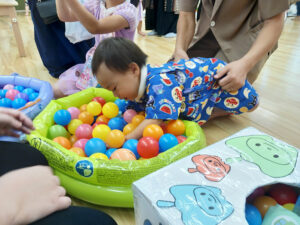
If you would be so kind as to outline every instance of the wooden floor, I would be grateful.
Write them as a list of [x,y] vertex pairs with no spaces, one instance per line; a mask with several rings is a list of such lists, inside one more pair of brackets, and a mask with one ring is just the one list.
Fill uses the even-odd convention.
[[[265,66],[254,86],[260,95],[260,106],[255,112],[238,116],[234,116],[223,118],[219,118],[209,122],[203,127],[209,145],[224,138],[246,127],[251,126],[276,137],[290,144],[300,148],[300,17],[297,18],[288,18],[285,24],[284,31],[279,42],[279,48],[271,57]],[[20,59],[16,45],[11,26],[7,18],[0,17],[0,74],[4,75],[16,72],[20,74],[34,77],[53,82],[54,80],[48,73],[42,63],[34,41],[33,28],[31,17],[27,17],[23,15],[19,15],[19,20],[27,57]],[[135,38],[138,44],[149,56],[149,63],[156,64],[165,63],[172,53],[176,39],[168,39],[156,37],[148,37],[144,38],[139,36]],[[134,225],[134,213],[132,209],[121,209],[92,206],[108,213],[117,221],[119,225]],[[74,199],[74,204],[78,205],[88,205],[80,201]]]

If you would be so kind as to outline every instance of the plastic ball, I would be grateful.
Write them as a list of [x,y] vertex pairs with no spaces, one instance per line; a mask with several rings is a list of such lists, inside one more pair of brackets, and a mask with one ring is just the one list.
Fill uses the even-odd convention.
[[96,120],[96,122],[102,122],[106,124],[108,124],[108,123],[110,119],[106,117],[103,115],[99,116]]
[[162,129],[159,125],[153,124],[149,124],[151,125],[146,126],[143,132],[143,137],[152,137],[158,141],[163,134],[164,134]]
[[265,194],[265,191],[263,187],[259,187],[257,188],[247,197],[246,202],[249,202],[250,203],[254,201],[257,197],[262,196]]
[[93,129],[92,136],[95,138],[99,138],[105,142],[106,142],[107,137],[111,130],[107,125],[102,124],[97,126]]
[[29,101],[34,101],[39,95],[39,93],[35,92],[33,94],[32,92],[29,96]]
[[128,102],[126,100],[122,99],[116,99],[114,103],[118,106],[120,112],[121,111],[123,113],[124,113],[128,104]]
[[113,152],[117,150],[117,148],[112,148],[108,149],[105,153],[106,154],[108,158],[110,158]]
[[48,132],[47,137],[52,140],[56,137],[62,136],[60,137],[67,137],[68,139],[69,135],[67,131],[63,126],[59,125],[54,125],[52,126],[48,129]]
[[21,92],[26,88],[23,86],[18,85],[13,88],[17,90],[20,92]]
[[0,97],[3,98],[4,98],[7,92],[7,90],[3,89],[1,89],[0,92]]
[[3,98],[1,99],[0,100],[0,105],[1,107],[5,107],[10,108],[12,105],[12,100],[8,98]]
[[91,100],[99,103],[100,103],[102,107],[103,107],[106,102],[104,98],[100,97],[95,97]]
[[71,119],[71,114],[66,110],[58,110],[54,115],[54,119],[55,123],[60,125],[64,126],[70,123]]
[[159,148],[160,150],[158,151],[162,152],[166,151],[175,146],[178,145],[178,141],[176,137],[177,136],[175,136],[171,134],[164,134],[164,136],[163,134],[159,140]]
[[94,122],[94,118],[92,114],[86,111],[85,112],[81,112],[78,117],[78,119],[82,121],[84,124],[88,124],[90,125]]
[[72,147],[71,144],[71,143],[67,138],[63,137],[57,137],[53,139],[53,141],[59,144],[63,147],[67,149],[70,149]]
[[123,118],[117,117],[114,118],[110,119],[108,123],[108,126],[112,129],[110,130],[118,129],[116,130],[121,130],[121,132],[126,124],[126,122]]
[[27,102],[29,99],[28,95],[24,93],[19,93],[15,96],[16,100],[17,98],[21,98],[25,100]]
[[10,84],[6,84],[3,88],[3,90],[9,90],[14,88],[14,85]]
[[73,147],[69,150],[71,151],[82,157],[85,157],[86,156],[84,152],[81,148],[75,147]]
[[138,154],[142,157],[147,159],[150,158],[157,156],[159,152],[159,144],[157,140],[151,137],[144,137],[139,140],[137,147]]
[[92,126],[93,129],[97,126],[102,124],[106,125],[108,125],[102,122],[94,122]]
[[127,123],[131,123],[131,121],[136,114],[137,116],[137,112],[136,111],[132,109],[129,109],[125,111],[123,115],[123,117]]
[[72,119],[68,125],[68,130],[71,134],[75,134],[76,130],[78,127],[79,126],[84,123],[80,120],[78,119],[73,119],[73,121]]
[[88,157],[95,153],[105,153],[106,149],[106,145],[105,145],[104,141],[100,140],[102,139],[97,138],[93,138],[89,140],[86,144],[84,149],[85,153]]
[[122,161],[135,160],[136,160],[136,158],[134,154],[134,153],[127,149],[125,149],[121,148],[123,149],[119,149],[113,152],[110,158],[111,159],[117,159]]
[[166,129],[167,133],[168,133],[172,134],[176,136],[183,135],[185,131],[185,126],[183,122],[184,121],[178,120],[175,120],[171,121],[167,124]]
[[124,136],[125,135],[126,135],[130,133],[134,130],[135,130],[136,126],[134,124],[130,123],[126,125],[125,126],[123,129]]
[[83,112],[87,111],[87,104],[82,104],[84,105],[81,105],[79,109],[80,109],[80,112]]
[[[87,139],[81,139],[77,140],[74,144],[73,147],[76,147],[81,149],[84,150],[85,148],[86,143],[90,140]],[[84,154],[85,156],[85,153]]]
[[79,139],[88,139],[92,138],[92,131],[93,131],[92,127],[88,124],[82,124],[78,126],[75,132],[76,137]]
[[138,126],[145,118],[145,116],[141,115],[136,115],[132,118],[131,123],[134,124],[136,126]]
[[296,203],[297,199],[298,196],[293,187],[283,184],[278,183],[278,184],[273,185],[269,191],[269,194],[278,204],[283,205],[287,203]]
[[106,140],[106,142],[109,147],[114,148],[119,148],[123,145],[125,141],[125,137],[122,131],[118,130],[113,130],[107,135]]
[[18,109],[26,105],[27,101],[24,99],[20,98],[16,98],[16,99],[12,101],[12,107],[16,109]]
[[100,114],[102,109],[102,107],[100,103],[93,101],[89,103],[88,102],[87,108],[87,112],[91,113],[94,116],[96,116]]
[[258,209],[254,206],[250,204],[246,204],[245,212],[246,216],[246,219],[249,225],[261,225],[262,223],[262,218],[260,213]]
[[30,88],[26,88],[21,92],[27,94],[29,97],[30,94],[35,92],[34,89]]
[[137,148],[138,140],[134,139],[130,139],[126,141],[122,147],[123,148],[127,149],[133,152],[135,155],[137,159],[141,157],[140,156],[137,151]]
[[188,138],[182,135],[181,135],[176,137],[178,141],[178,145],[179,144],[183,142]]
[[77,135],[72,135],[69,139],[71,143],[72,147],[77,140],[78,140],[76,136]]
[[119,112],[119,108],[118,107],[115,103],[111,102],[106,103],[103,107],[103,110],[102,111],[104,116],[105,116],[110,119],[117,116]]
[[257,197],[254,201],[253,204],[259,211],[262,217],[263,218],[268,210],[271,206],[275,206],[277,203],[274,199],[268,196],[261,196]]
[[283,207],[288,210],[293,211],[295,206],[295,204],[291,203],[286,203],[288,204],[284,204]]
[[66,110],[71,114],[71,119],[73,120],[74,119],[78,119],[79,113],[80,115],[80,110],[77,108],[75,107],[71,107]]
[[13,100],[15,99],[15,96],[20,92],[17,90],[13,89],[9,89],[6,93],[5,97],[10,99]]
[[102,153],[95,153],[91,155],[90,158],[100,159],[107,160],[108,160],[108,159],[107,155],[106,155]]

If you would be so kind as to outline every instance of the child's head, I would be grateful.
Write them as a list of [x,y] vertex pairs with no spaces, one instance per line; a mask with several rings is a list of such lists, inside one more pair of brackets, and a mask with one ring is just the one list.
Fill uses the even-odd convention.
[[126,99],[133,100],[137,97],[139,88],[140,80],[141,68],[146,64],[146,60],[147,56],[136,44],[131,41],[124,38],[108,38],[102,41],[101,41],[95,51],[92,62],[92,71],[100,85],[105,88],[109,90],[113,91],[114,95],[122,99]]

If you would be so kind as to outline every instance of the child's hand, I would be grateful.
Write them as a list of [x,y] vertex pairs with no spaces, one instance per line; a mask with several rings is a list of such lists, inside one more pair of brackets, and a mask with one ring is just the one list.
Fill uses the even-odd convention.
[[50,167],[44,166],[35,166],[17,170],[7,173],[0,178],[0,197],[1,201],[0,220],[4,224],[29,224],[50,214],[58,210],[64,209],[70,206],[71,202],[70,198],[65,196],[66,192],[64,188],[60,186],[58,177],[54,176]]
[[136,129],[127,135],[125,137],[126,140],[133,139],[139,139],[143,136],[143,132],[146,127],[147,126],[151,124],[155,124],[159,125],[163,122],[162,120],[154,119],[146,119],[140,123],[136,128]]
[[0,107],[0,136],[5,135],[16,137],[20,136],[13,131],[14,130],[21,131],[27,134],[29,134],[34,128],[33,124],[30,118],[29,119],[26,115],[19,111],[13,109]]

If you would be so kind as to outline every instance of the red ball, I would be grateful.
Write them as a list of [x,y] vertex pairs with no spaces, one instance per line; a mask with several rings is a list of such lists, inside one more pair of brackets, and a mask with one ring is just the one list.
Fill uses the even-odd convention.
[[270,196],[274,198],[277,202],[278,204],[283,205],[287,203],[296,203],[297,199],[298,196],[293,187],[283,184],[282,184],[279,183],[272,186],[269,192]]
[[106,102],[105,99],[104,99],[101,97],[95,97],[91,100],[94,101],[95,101],[101,104],[102,108]]
[[146,158],[146,159],[154,157],[158,155],[159,151],[159,144],[157,140],[151,137],[144,137],[140,139],[138,143],[137,148],[138,153],[142,158]]
[[179,144],[183,142],[188,138],[186,137],[181,135],[176,137],[178,141]]

